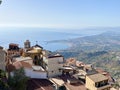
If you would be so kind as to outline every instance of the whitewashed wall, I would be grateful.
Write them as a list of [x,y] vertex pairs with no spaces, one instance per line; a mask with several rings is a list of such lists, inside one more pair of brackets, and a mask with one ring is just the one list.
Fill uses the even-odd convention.
[[44,79],[48,78],[47,77],[47,72],[44,72],[40,71],[42,72],[38,71],[34,71],[31,69],[25,69],[26,76],[30,77],[31,78]]
[[[30,78],[43,79],[47,79],[47,72],[42,72],[34,71],[31,69],[24,69],[25,71],[26,76],[30,77]],[[10,76],[13,76],[13,72],[9,73],[12,75]]]

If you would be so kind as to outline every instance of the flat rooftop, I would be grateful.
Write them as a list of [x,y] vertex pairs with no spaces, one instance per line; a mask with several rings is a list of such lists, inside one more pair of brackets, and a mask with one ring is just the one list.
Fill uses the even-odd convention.
[[[62,75],[58,77],[60,78],[60,79],[64,81],[65,84],[64,84],[68,89],[69,90],[87,90],[84,83],[82,81],[70,76],[64,75]],[[73,79],[77,81],[77,83],[71,84],[66,81],[70,79]]]
[[14,59],[17,61],[21,61],[32,60],[32,58],[30,57],[18,57]]
[[105,76],[101,74],[98,73],[96,74],[86,76],[89,77],[92,81],[96,82],[105,81],[103,80],[107,80],[109,79]]
[[60,86],[63,86],[64,85],[64,81],[62,79],[58,78],[50,78],[50,82],[51,81],[56,84]]

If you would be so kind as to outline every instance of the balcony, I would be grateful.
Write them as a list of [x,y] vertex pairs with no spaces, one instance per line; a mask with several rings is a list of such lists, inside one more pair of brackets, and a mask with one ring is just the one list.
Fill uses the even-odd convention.
[[58,64],[64,64],[64,62],[58,62]]
[[104,84],[96,87],[96,90],[101,90],[106,89],[110,90],[108,89],[112,86],[111,85],[107,83],[108,84]]

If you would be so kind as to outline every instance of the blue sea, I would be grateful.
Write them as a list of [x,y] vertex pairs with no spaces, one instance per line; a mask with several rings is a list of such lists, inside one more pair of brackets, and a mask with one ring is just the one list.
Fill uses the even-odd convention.
[[3,46],[4,48],[8,48],[9,43],[14,43],[19,44],[19,47],[24,47],[24,43],[26,40],[30,40],[31,41],[31,45],[35,45],[37,40],[37,43],[43,47],[45,49],[52,51],[63,49],[65,49],[69,47],[66,43],[46,43],[46,41],[59,40],[65,40],[75,38],[82,37],[90,35],[98,34],[102,32],[99,31],[95,32],[96,31],[78,30],[70,30],[56,29],[40,28],[0,28],[0,46]]

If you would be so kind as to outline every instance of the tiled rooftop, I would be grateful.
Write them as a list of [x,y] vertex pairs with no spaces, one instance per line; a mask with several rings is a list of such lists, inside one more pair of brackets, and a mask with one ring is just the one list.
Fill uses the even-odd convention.
[[60,78],[65,82],[65,86],[68,88],[70,89],[68,90],[86,90],[85,84],[81,81],[76,79],[77,83],[72,84],[68,83],[67,84],[67,79],[74,79],[75,81],[75,78],[70,76],[64,75],[60,76]]
[[114,82],[114,80],[109,73],[109,72],[102,70],[104,69],[98,68],[96,70],[98,73],[102,74],[107,77],[108,77],[109,82]]
[[69,89],[70,90],[88,90],[84,87],[86,86],[80,83],[78,83],[74,85],[72,85],[67,83],[66,85]]
[[52,84],[49,80],[45,79],[30,79],[27,84],[27,90],[54,90]]
[[7,70],[10,72],[16,69],[20,69],[21,67],[28,68],[32,68],[32,67],[29,63],[21,61],[22,62],[16,62],[13,64],[11,64],[7,65]]

